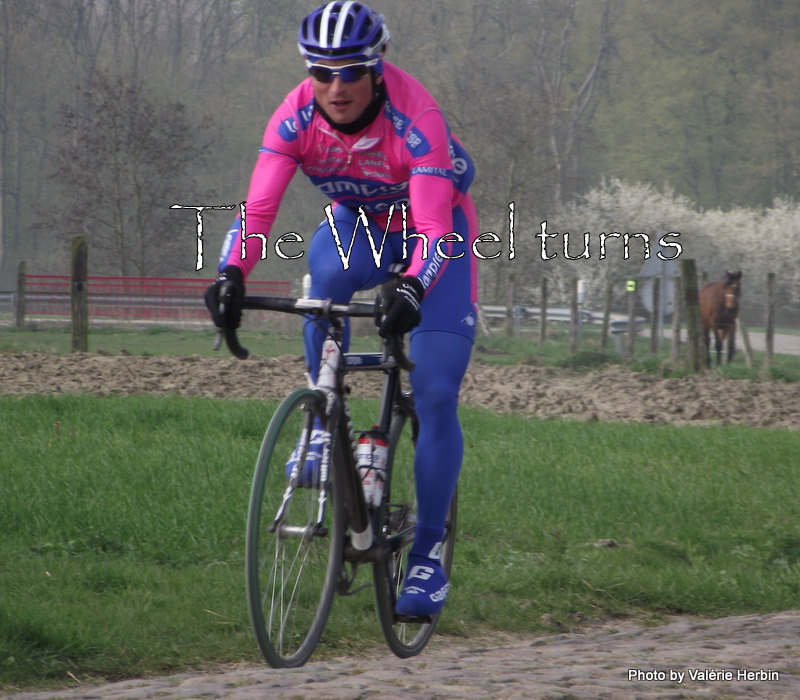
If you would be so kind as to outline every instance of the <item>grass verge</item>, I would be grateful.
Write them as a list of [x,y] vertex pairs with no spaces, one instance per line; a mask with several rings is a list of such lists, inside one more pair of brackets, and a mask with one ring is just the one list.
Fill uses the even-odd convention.
[[[249,629],[244,589],[243,546],[247,497],[255,454],[275,404],[162,397],[0,396],[6,442],[0,458],[4,483],[0,527],[0,685],[6,689],[135,677],[230,662],[260,660]],[[532,634],[573,627],[590,617],[640,616],[657,621],[666,614],[687,613],[711,616],[777,610],[795,606],[800,592],[800,532],[796,519],[800,473],[795,469],[800,433],[732,427],[680,427],[539,421],[464,408],[462,415],[467,444],[460,489],[459,534],[451,595],[439,632],[463,638],[490,630]],[[317,658],[382,646],[369,589],[349,599],[338,598]],[[354,414],[357,427],[369,424],[375,404],[356,402]],[[368,584],[369,570],[359,575]]]

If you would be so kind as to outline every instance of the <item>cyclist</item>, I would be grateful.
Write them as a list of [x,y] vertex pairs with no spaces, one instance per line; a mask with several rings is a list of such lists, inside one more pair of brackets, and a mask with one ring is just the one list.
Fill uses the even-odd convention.
[[[308,246],[312,296],[347,304],[356,291],[370,289],[392,280],[378,295],[376,321],[381,336],[410,333],[409,355],[417,366],[410,375],[420,427],[414,468],[418,495],[418,519],[404,586],[396,608],[400,614],[415,616],[434,614],[443,607],[450,586],[439,559],[446,515],[462,467],[463,439],[457,413],[459,389],[470,358],[476,322],[476,268],[471,246],[477,234],[477,216],[468,191],[473,175],[472,161],[450,129],[437,103],[417,80],[384,59],[390,35],[383,16],[361,3],[335,1],[319,7],[303,18],[298,35],[299,49],[310,75],[288,94],[267,125],[246,200],[244,238],[237,218],[223,245],[218,278],[205,295],[216,325],[239,325],[245,280],[261,256],[262,245],[273,223],[284,191],[298,166],[334,204]],[[316,381],[324,332],[314,321],[304,326],[305,352],[312,380]],[[217,301],[219,284],[228,279],[235,284],[234,300],[220,319]],[[389,268],[399,262],[406,266],[402,277],[393,277]],[[407,206],[404,223],[401,206]]]

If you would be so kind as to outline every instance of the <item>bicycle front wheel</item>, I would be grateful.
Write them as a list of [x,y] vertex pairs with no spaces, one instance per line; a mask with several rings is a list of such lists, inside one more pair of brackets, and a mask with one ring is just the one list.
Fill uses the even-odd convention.
[[[298,445],[309,445],[314,424],[325,423],[325,398],[312,389],[301,389],[290,394],[279,406],[268,427],[259,453],[254,476],[248,514],[246,548],[246,577],[250,617],[260,650],[270,665],[276,668],[302,666],[317,646],[327,621],[341,568],[344,531],[344,512],[336,475],[332,462],[327,482],[319,487],[290,487],[286,466]],[[306,456],[300,455],[302,465]]]
[[[384,637],[391,650],[400,658],[407,658],[418,654],[425,648],[435,629],[440,614],[427,618],[402,618],[396,614],[395,605],[402,588],[407,565],[407,558],[416,525],[416,490],[413,465],[414,461],[416,429],[414,425],[416,418],[412,412],[402,412],[393,417],[387,463],[387,478],[382,505],[377,512],[379,539],[391,546],[392,552],[384,559],[375,563],[373,573],[377,614]],[[457,492],[450,503],[441,555],[442,564],[449,577],[453,557],[457,509]]]

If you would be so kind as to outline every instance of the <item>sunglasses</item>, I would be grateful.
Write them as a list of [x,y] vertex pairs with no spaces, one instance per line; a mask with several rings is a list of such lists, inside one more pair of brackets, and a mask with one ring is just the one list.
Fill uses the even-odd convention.
[[331,83],[338,74],[341,81],[345,83],[351,83],[359,81],[369,74],[373,66],[377,64],[380,59],[373,59],[365,62],[355,63],[342,66],[330,66],[319,64],[315,64],[307,61],[308,71],[312,78],[322,83]]

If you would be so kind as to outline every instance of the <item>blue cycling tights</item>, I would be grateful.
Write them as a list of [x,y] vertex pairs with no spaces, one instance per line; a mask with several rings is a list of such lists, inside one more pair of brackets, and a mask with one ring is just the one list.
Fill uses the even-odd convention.
[[[474,278],[469,255],[449,263],[421,304],[422,322],[410,335],[409,355],[417,366],[410,376],[420,428],[415,461],[418,503],[418,522],[413,551],[427,557],[433,546],[441,540],[448,507],[457,483],[463,455],[463,439],[457,411],[460,386],[469,362],[474,337],[475,315],[472,303]],[[391,263],[402,261],[400,239],[395,235],[389,235],[381,264],[376,266],[368,242],[353,213],[340,207],[335,211],[346,250],[354,237],[348,265],[343,266],[328,225],[322,224],[312,240],[307,254],[312,281],[311,297],[328,298],[338,303],[347,303],[356,291],[371,288],[392,278],[387,269]],[[312,381],[316,380],[325,329],[316,321],[308,320],[304,329],[306,356]],[[458,208],[454,214],[454,222],[460,224],[462,213]],[[349,343],[345,336],[345,351]]]

